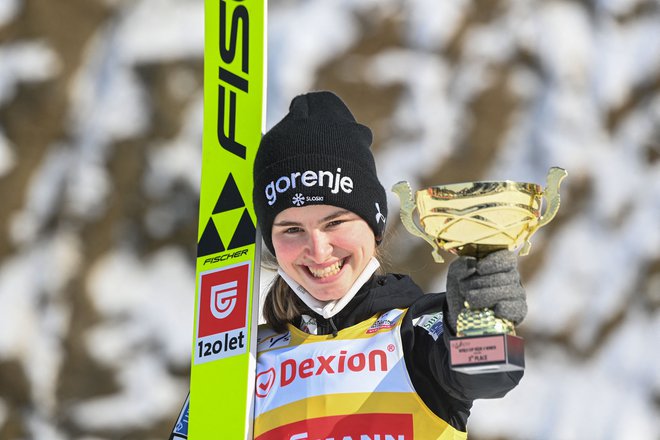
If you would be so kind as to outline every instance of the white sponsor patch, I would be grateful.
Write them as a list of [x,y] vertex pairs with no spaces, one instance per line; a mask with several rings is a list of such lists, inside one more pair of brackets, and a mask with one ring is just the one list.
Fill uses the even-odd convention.
[[381,330],[388,330],[396,326],[396,325],[399,320],[403,315],[404,311],[400,309],[393,309],[381,315],[370,327],[366,332],[368,334],[377,332]]
[[432,336],[434,340],[437,340],[439,336],[443,334],[443,312],[438,312],[433,314],[424,315],[420,317],[413,320],[413,325],[420,327],[424,329]]

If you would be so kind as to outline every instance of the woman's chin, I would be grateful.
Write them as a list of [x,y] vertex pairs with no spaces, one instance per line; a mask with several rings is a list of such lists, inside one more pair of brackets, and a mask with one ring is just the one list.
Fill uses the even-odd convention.
[[337,300],[341,298],[345,295],[346,291],[340,291],[333,289],[311,289],[313,290],[308,290],[311,295],[316,299],[323,302],[329,302],[327,301]]

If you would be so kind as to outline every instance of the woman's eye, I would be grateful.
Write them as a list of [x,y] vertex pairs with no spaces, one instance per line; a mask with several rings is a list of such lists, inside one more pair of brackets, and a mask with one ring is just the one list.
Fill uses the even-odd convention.
[[301,228],[297,227],[289,227],[291,228],[287,228],[284,232],[287,234],[293,234],[301,231]]
[[333,220],[326,225],[329,227],[335,227],[340,225],[345,222],[343,221],[345,220]]

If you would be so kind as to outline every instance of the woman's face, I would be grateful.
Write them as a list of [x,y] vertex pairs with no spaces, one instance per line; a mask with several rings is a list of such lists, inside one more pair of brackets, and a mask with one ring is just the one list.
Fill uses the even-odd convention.
[[278,263],[284,272],[296,281],[318,300],[325,301],[337,299],[343,297],[375,253],[375,237],[373,231],[363,219],[351,211],[329,205],[307,205],[309,206],[289,208],[279,213],[275,218],[272,230],[272,240]]

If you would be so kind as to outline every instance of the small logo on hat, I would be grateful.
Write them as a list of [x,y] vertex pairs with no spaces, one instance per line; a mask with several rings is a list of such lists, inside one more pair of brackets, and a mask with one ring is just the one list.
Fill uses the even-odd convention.
[[377,211],[376,218],[376,224],[380,223],[381,219],[384,224],[385,224],[386,222],[386,218],[381,212],[380,207],[378,202],[375,202],[375,206]]
[[297,206],[301,206],[303,205],[305,200],[303,195],[300,193],[296,193],[292,199],[292,203]]

